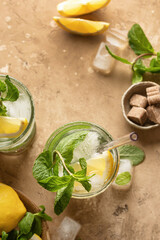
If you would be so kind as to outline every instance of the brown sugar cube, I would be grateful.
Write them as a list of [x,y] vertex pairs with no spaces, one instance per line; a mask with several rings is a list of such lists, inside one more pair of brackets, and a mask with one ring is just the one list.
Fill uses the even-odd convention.
[[147,99],[149,104],[149,105],[160,104],[160,86],[154,86],[152,87],[146,88]]
[[155,92],[160,92],[160,86],[156,85],[158,86],[154,86],[146,88],[146,92],[148,96],[148,93]]
[[147,107],[148,119],[153,122],[156,123],[160,124],[160,107],[159,107],[152,105],[153,106],[149,106]]
[[147,98],[149,105],[160,104],[160,93],[155,95],[149,96]]
[[151,91],[153,92],[148,92],[147,95],[147,97],[159,94],[159,91]]
[[144,125],[145,121],[146,123],[147,117],[147,112],[144,108],[138,107],[134,107],[136,106],[132,107],[128,114],[127,115],[128,118],[132,121],[141,125]]
[[147,105],[147,98],[144,96],[138,94],[134,94],[130,99],[130,104],[131,106],[135,106],[145,108]]

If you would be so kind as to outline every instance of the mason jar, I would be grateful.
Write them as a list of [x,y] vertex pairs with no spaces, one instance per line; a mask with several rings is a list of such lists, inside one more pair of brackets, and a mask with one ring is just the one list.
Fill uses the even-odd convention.
[[[5,137],[6,138],[0,138],[0,153],[14,154],[23,152],[24,151],[28,148],[32,141],[35,135],[36,130],[35,119],[34,106],[32,97],[29,91],[26,86],[25,86],[20,82],[12,77],[9,77],[13,85],[15,85],[19,92],[19,97],[16,101],[12,102],[8,101],[3,101],[3,103],[6,107],[7,111],[7,115],[8,117],[19,118],[26,118],[28,122],[28,124],[25,130],[18,136],[13,138],[9,138]],[[0,75],[0,79],[3,83],[4,82],[6,77],[5,75]]]
[[[90,149],[90,144],[94,144],[94,139],[93,141],[92,135],[94,138],[94,133],[97,134],[99,143],[100,146],[96,145],[98,148],[107,143],[113,141],[112,137],[106,130],[99,126],[93,123],[87,122],[72,122],[61,127],[52,133],[48,140],[47,141],[44,150],[48,150],[52,153],[56,149],[58,144],[66,137],[71,136],[73,133],[83,131],[87,131],[88,133],[92,133],[88,139],[90,139],[86,146],[86,148]],[[93,197],[101,193],[107,189],[114,180],[117,174],[119,167],[119,161],[120,161],[118,152],[119,151],[115,148],[110,151],[110,152],[112,156],[112,166],[110,170],[110,174],[106,180],[105,178],[103,184],[99,187],[95,189],[94,190],[94,186],[92,186],[91,191],[87,192],[84,188],[84,191],[76,191],[75,186],[74,188],[72,196],[74,198],[80,198],[78,199]],[[87,157],[88,159],[93,156],[88,155]],[[83,148],[84,150],[84,145]]]

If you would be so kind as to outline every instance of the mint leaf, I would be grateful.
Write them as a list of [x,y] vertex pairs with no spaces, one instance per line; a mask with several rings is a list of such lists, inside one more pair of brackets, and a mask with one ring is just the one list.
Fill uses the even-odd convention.
[[143,63],[141,59],[138,59],[133,66],[133,70],[136,71],[140,72],[138,73],[144,74],[146,70],[146,68]]
[[60,177],[56,176],[50,176],[50,177],[39,181],[39,184],[49,191],[53,192],[57,192],[60,189],[67,186],[70,182],[72,180],[72,176],[68,175]]
[[[76,147],[82,142],[83,142],[85,138],[88,133],[88,131],[78,131],[80,132],[76,132],[63,138],[59,143],[56,148],[56,150],[60,152],[65,161],[65,163],[69,164],[71,161],[73,157],[73,152]],[[58,159],[59,159],[59,157],[55,158]]]
[[[70,165],[65,163],[66,166],[70,172],[74,174],[75,173],[74,168]],[[68,172],[64,169],[63,168],[63,173],[64,175],[68,175]]]
[[160,65],[157,61],[156,58],[153,58],[150,62],[150,67],[155,67],[160,66]]
[[90,185],[89,181],[85,180],[87,181],[79,181],[86,190],[87,191],[89,192],[91,189],[91,183]]
[[[85,159],[84,158],[80,158],[79,161],[81,167],[85,174],[86,176],[87,170],[87,163]],[[91,185],[88,180],[80,181],[79,179],[79,181],[86,190],[87,191],[89,192],[91,189]]]
[[106,44],[105,46],[108,52],[112,57],[121,62],[127,64],[131,64],[129,65],[133,64],[126,59],[120,57],[112,53],[108,46]]
[[115,182],[116,184],[121,185],[125,185],[131,181],[131,174],[128,172],[124,172],[120,174],[119,174],[116,179]]
[[27,234],[31,231],[32,226],[34,219],[34,214],[33,214],[29,212],[27,212],[24,218],[19,222],[18,226],[20,231],[20,235]]
[[133,73],[132,80],[132,84],[133,84],[143,81],[143,76],[140,72],[136,71],[134,72]]
[[68,185],[68,186],[61,189],[57,191],[57,192],[54,205],[54,212],[58,215],[60,215],[64,210],[69,203],[70,200],[72,195],[74,184],[74,179],[72,179]]
[[85,170],[85,175],[87,171],[87,163],[85,158],[80,158],[79,161],[81,168]]
[[19,92],[17,88],[15,88],[17,87],[13,85],[8,75],[7,74],[5,81],[5,82],[7,86],[7,94],[5,98],[2,98],[3,101],[9,101],[13,102],[17,100],[19,97]]
[[51,153],[49,151],[45,151],[41,153],[37,158],[34,164],[33,169],[33,175],[34,177],[38,182],[49,177],[53,175],[53,166]]
[[160,52],[157,52],[157,60],[159,63],[160,65]]
[[7,240],[17,240],[18,235],[18,231],[16,230],[12,230],[12,231],[8,233],[8,237]]
[[40,207],[42,210],[39,212],[34,214],[34,215],[39,217],[44,220],[48,221],[52,221],[52,218],[48,215],[45,213],[45,208],[42,204]]
[[42,229],[42,223],[40,217],[35,215],[34,213],[34,220],[32,226],[31,232],[32,236],[34,233],[38,235],[39,237],[41,235]]
[[129,44],[131,48],[132,48],[136,55],[140,55],[146,53],[154,53],[154,50],[151,44],[148,40],[142,29],[139,24],[134,24],[128,33]]
[[7,114],[7,110],[5,106],[6,105],[3,105],[1,98],[0,101],[0,116],[6,116],[7,115],[6,112]]
[[0,92],[5,92],[6,91],[6,87],[5,83],[0,80]]
[[160,73],[160,66],[156,66],[158,67],[152,67],[146,68],[146,72],[156,73]]
[[119,147],[118,146],[118,150],[120,155],[120,159],[129,159],[131,162],[133,166],[135,166],[139,164],[144,160],[145,156],[145,155],[144,151],[137,147],[138,146],[128,145],[124,145]]
[[4,240],[8,239],[8,234],[4,231],[2,231],[2,240]]

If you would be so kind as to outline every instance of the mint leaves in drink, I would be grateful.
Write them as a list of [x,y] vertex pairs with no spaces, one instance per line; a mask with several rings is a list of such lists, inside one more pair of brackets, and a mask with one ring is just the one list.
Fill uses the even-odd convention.
[[56,196],[54,206],[54,210],[57,215],[61,214],[67,206],[72,196],[75,181],[79,182],[88,192],[91,190],[91,185],[89,179],[95,175],[87,176],[87,164],[85,158],[79,158],[79,162],[81,170],[75,172],[73,168],[70,164],[73,157],[73,151],[80,143],[84,141],[89,131],[81,130],[83,131],[78,131],[67,136],[62,139],[58,144],[54,151],[50,149],[43,152],[38,156],[34,164],[33,169],[33,175],[39,184],[47,190],[52,192],[56,192]]
[[5,78],[4,82],[0,80],[0,116],[7,116],[7,110],[4,104],[3,105],[3,101],[9,101],[13,102],[17,100],[19,97],[19,92],[15,85],[13,85],[8,75]]
[[39,207],[43,210],[41,210],[37,213],[35,213],[27,212],[18,225],[18,230],[12,230],[11,232],[7,233],[3,231],[2,234],[2,240],[29,240],[34,234],[38,234],[36,235],[40,236],[42,232],[42,220],[51,221],[52,221],[52,218],[48,215],[45,212],[45,208],[43,205]]
[[[131,62],[130,62],[126,59],[120,57],[111,52],[111,51],[107,45],[106,44],[106,49],[111,56],[117,60],[123,63],[127,64],[132,65],[133,76],[132,77],[132,84],[143,81],[143,75],[148,72],[153,73],[160,73],[160,52],[156,53],[153,47],[147,38],[144,32],[140,26],[139,24],[134,24],[130,30],[129,29],[128,36],[129,44],[131,48],[135,53],[138,56]],[[144,58],[148,57],[152,57],[152,58],[150,62],[149,66],[145,66],[143,62]]]

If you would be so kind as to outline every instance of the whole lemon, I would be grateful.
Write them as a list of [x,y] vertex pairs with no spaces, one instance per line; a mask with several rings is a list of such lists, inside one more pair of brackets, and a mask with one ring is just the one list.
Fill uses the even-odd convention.
[[18,224],[18,223],[26,213],[26,209],[16,192],[10,187],[9,186],[2,183],[0,183],[0,236],[2,233],[2,231],[9,232],[15,228]]

